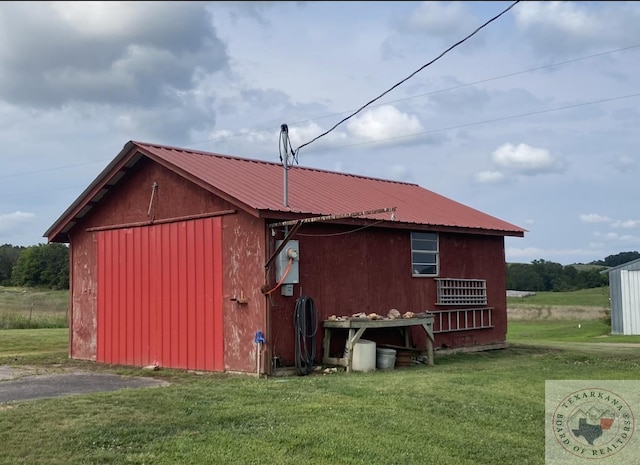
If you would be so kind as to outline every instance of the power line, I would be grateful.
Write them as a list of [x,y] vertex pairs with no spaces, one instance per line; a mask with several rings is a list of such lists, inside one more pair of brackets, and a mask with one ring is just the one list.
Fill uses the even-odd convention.
[[[558,62],[548,64],[487,78],[429,92],[387,101],[369,106],[371,108],[433,95],[476,85],[528,73],[560,66],[616,53],[639,48],[640,44],[636,44],[630,46],[598,53]],[[189,146],[193,146],[211,142],[223,141],[234,138],[256,134],[263,132],[272,132],[281,128],[280,124],[279,126],[266,127],[259,129],[254,129],[229,135],[211,138],[206,140],[189,144]],[[289,124],[293,126],[351,113],[356,110],[352,109],[301,120]]]
[[[514,72],[496,76],[484,79],[424,93],[388,101],[374,105],[370,105],[370,107],[376,107],[393,103],[410,100],[459,89],[506,78],[572,63],[615,53],[639,48],[640,44],[630,46],[589,55]],[[185,148],[205,143],[221,141],[233,138],[270,131],[274,131],[281,128],[281,126],[259,129],[252,130],[192,143],[184,146]],[[98,161],[67,165],[41,170],[4,175],[0,176],[0,179],[40,173],[45,172],[98,163],[105,163],[111,160],[98,160]],[[348,110],[293,122],[293,126],[318,120],[347,114],[355,110]],[[441,129],[435,131],[441,131]]]
[[[640,93],[636,93],[627,95],[580,103],[559,107],[530,112],[491,119],[442,128],[419,132],[406,135],[387,138],[333,147],[331,149],[351,147],[376,143],[424,135],[432,133],[441,132],[473,126],[483,124],[490,123],[523,117],[537,115],[557,111],[602,103],[636,97],[640,97]],[[311,150],[307,153],[320,152],[330,150],[328,149],[321,149]]]
[[[639,48],[640,44],[635,44],[630,46],[589,55],[567,60],[509,73],[457,85],[424,93],[387,101],[369,106],[369,108],[374,108],[380,106],[419,98],[481,84],[519,75],[551,68],[612,54],[633,49]],[[215,137],[188,145],[193,146],[211,142],[223,141],[234,138],[256,134],[263,132],[273,132],[282,127],[280,126],[266,127],[259,129],[254,129],[225,136]],[[356,110],[352,109],[301,120],[289,124],[293,126],[351,113]]]
[[357,110],[337,123],[328,130],[309,141],[299,146],[294,152],[294,158],[297,157],[298,153],[301,148],[310,144],[331,132],[341,124],[353,117],[365,108],[393,90],[414,76],[418,73],[438,60],[450,51],[463,43],[489,24],[503,15],[515,6],[521,0],[517,0],[500,13],[484,23],[464,38],[448,48],[435,58],[422,66],[405,78],[403,79],[381,94],[368,102],[362,106]]
[[3,193],[2,195],[3,197],[16,196],[20,196],[33,194],[37,194],[46,192],[63,191],[61,190],[79,189],[86,188],[86,186],[70,186],[66,187],[62,187],[51,189],[46,189],[34,191],[22,192],[17,192]]
[[53,171],[63,169],[74,167],[106,162],[110,160],[102,160],[100,161],[95,161],[75,164],[57,167],[38,170],[34,171],[18,173],[7,175],[0,176],[0,179],[4,178],[15,177],[26,175],[34,174]]
[[[407,97],[389,101],[376,105],[371,105],[374,107],[399,102],[446,92],[476,85],[532,72],[572,63],[592,58],[640,47],[640,44],[634,45],[614,50],[568,60],[519,71],[505,74],[480,80],[449,87]],[[346,111],[336,115],[347,113]],[[325,117],[315,118],[318,119]]]
[[[442,128],[434,129],[406,135],[363,142],[338,146],[329,148],[311,150],[307,153],[314,153],[341,148],[345,148],[371,144],[412,137],[441,132],[484,124],[531,116],[596,104],[603,103],[637,97],[640,97],[640,92],[621,96],[608,98],[547,109],[501,117]],[[14,195],[24,195],[43,192],[80,188],[82,186],[71,186],[59,188],[17,193],[2,194],[5,196]]]

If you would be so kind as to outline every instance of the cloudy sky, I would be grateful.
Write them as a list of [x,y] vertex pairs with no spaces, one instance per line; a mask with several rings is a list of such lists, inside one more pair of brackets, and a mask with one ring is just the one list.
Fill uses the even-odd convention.
[[[28,246],[47,242],[43,234],[131,139],[277,162],[279,126],[286,122],[294,149],[305,144],[427,64],[513,3],[509,2],[1,2],[0,8],[0,244]],[[640,167],[640,2],[528,2],[519,4],[325,136],[298,150],[298,165],[415,183],[528,230],[524,238],[506,238],[506,261],[528,263],[539,258],[564,264],[585,263],[625,251],[640,251],[640,212],[638,206]]]

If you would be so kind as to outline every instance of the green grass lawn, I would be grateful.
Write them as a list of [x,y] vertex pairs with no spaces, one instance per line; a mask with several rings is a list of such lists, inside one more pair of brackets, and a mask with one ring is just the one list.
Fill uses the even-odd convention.
[[68,355],[68,343],[69,341],[68,330],[64,328],[57,328],[53,329],[41,329],[33,330],[29,329],[11,330],[0,330],[0,364],[36,364],[41,363],[45,365],[65,361]]
[[0,286],[0,329],[48,328],[58,328],[67,326],[67,311],[69,304],[69,290],[54,290],[23,287],[8,287]]
[[585,289],[569,292],[538,292],[534,295],[522,298],[511,297],[507,297],[507,303],[509,307],[515,305],[555,306],[575,306],[598,307],[604,307],[609,308],[609,287],[603,287],[601,288]]
[[[640,349],[601,343],[640,342],[640,336],[610,336],[610,327],[601,319],[579,321],[561,320],[509,322],[508,349],[466,354],[436,355],[436,365],[367,373],[312,374],[308,376],[259,379],[245,375],[203,374],[164,369],[152,372],[132,367],[118,367],[67,359],[68,332],[66,328],[0,330],[0,364],[18,366],[27,365],[43,371],[68,368],[165,378],[171,383],[170,387],[129,390],[0,405],[0,464],[327,464],[544,465],[544,392],[546,380],[579,379],[637,379],[640,374]],[[544,293],[515,302],[543,306],[588,305],[605,295],[601,289],[566,293]],[[69,297],[59,293],[60,302]],[[0,292],[0,312],[4,309]]]
[[[343,373],[261,379],[242,375],[198,374],[172,370],[147,371],[129,368],[127,373],[165,378],[172,383],[169,387],[132,390],[25,402],[0,406],[0,464],[327,464],[542,465],[544,461],[544,380],[573,379],[637,379],[640,372],[638,349],[603,349],[596,353],[514,343],[510,349],[474,353],[436,356],[436,365],[367,373]],[[115,368],[89,362],[65,361],[60,352],[67,334],[65,330],[0,330],[0,342],[13,346],[0,352],[4,358],[19,350],[26,352],[22,362],[44,368],[65,363],[74,367],[111,372]],[[546,331],[532,339],[558,338],[562,332]],[[527,340],[518,326],[514,326],[516,340]]]
[[634,335],[610,335],[611,328],[604,320],[582,320],[578,321],[572,320],[524,321],[509,321],[507,338],[508,342],[537,344],[552,342],[609,343],[640,343],[640,336]]

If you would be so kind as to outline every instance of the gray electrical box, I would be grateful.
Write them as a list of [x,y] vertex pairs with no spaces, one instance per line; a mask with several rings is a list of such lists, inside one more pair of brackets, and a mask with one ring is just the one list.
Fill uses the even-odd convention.
[[281,287],[281,295],[284,296],[289,296],[287,297],[293,296],[293,284],[283,284]]
[[[297,240],[289,240],[286,244],[282,251],[278,255],[275,261],[276,263],[276,279],[279,283],[284,276],[283,284],[295,284],[299,283],[299,244]],[[276,247],[278,247],[282,244],[282,240],[278,240],[276,243]]]

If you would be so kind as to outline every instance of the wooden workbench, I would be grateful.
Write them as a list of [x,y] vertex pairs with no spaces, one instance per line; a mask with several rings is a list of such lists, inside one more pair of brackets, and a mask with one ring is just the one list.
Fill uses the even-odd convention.
[[[411,350],[408,329],[413,326],[422,326],[427,335],[427,357],[429,365],[433,365],[433,349],[434,343],[433,326],[434,316],[427,313],[422,313],[415,317],[411,318],[406,318],[375,320],[371,320],[367,318],[352,318],[344,320],[324,320],[322,324],[324,328],[323,351],[323,365],[336,365],[346,367],[347,372],[352,371],[353,361],[353,350],[356,344],[367,329],[394,328],[400,329],[404,334],[405,347]],[[329,354],[332,332],[336,330],[348,330],[348,336],[345,343],[344,357],[330,357]]]

